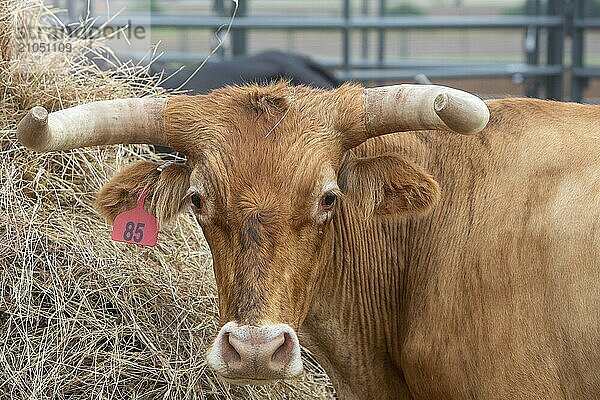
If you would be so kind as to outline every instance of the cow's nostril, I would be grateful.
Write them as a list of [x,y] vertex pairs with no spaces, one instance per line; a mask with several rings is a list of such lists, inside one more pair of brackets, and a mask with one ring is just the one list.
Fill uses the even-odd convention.
[[235,363],[241,361],[241,357],[240,355],[234,346],[230,341],[230,334],[225,334],[221,343],[221,352],[223,360],[227,364]]
[[293,342],[290,337],[288,333],[284,333],[283,339],[283,343],[276,349],[271,358],[271,361],[274,363],[285,365],[290,361],[291,355],[293,348]]

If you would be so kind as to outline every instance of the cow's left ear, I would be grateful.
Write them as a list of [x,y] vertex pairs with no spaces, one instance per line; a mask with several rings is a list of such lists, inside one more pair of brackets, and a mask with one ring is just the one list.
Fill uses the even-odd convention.
[[351,155],[345,160],[340,171],[338,179],[340,188],[345,194],[345,198],[363,211],[366,217],[373,215],[404,214],[417,214],[429,211],[437,202],[439,198],[439,184],[424,169],[395,153],[391,153],[372,157],[358,157]]
[[184,200],[189,188],[190,168],[184,165],[174,165],[168,166],[161,171],[157,169],[161,164],[145,161],[139,161],[128,166],[109,181],[98,194],[95,204],[96,208],[111,224],[119,213],[136,207],[138,196],[146,189],[147,193],[145,204],[145,210],[156,216],[161,223],[165,223],[177,216],[187,204]]

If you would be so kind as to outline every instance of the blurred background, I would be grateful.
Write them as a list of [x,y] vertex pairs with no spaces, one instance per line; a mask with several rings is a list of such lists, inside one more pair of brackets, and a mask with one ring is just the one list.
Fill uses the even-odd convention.
[[[275,76],[287,76],[295,82],[330,87],[348,80],[360,82],[367,86],[389,83],[424,81],[423,74],[433,83],[447,85],[470,91],[486,97],[525,96],[600,103],[600,0],[241,0],[237,2],[230,0],[93,0],[87,1],[61,0],[53,4],[65,9],[65,21],[94,17],[96,26],[113,29],[128,26],[130,37],[114,37],[111,44],[121,59],[141,60],[160,41],[159,52],[163,53],[153,71],[166,70],[168,74],[188,66],[165,84],[175,88],[182,85],[198,65],[221,43],[208,62],[183,88],[200,93],[223,84],[267,80]],[[224,35],[235,9],[235,17],[229,35]]]

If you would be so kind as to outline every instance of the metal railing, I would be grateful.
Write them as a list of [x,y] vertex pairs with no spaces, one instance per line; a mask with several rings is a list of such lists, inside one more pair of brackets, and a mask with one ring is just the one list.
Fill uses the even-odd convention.
[[572,21],[571,25],[572,31],[572,60],[571,79],[570,96],[571,100],[580,102],[585,100],[583,93],[589,82],[590,78],[600,78],[600,66],[590,66],[585,63],[585,47],[586,33],[595,30],[600,30],[600,18],[592,18],[586,17],[587,13],[587,9],[590,5],[590,2],[585,0],[574,0],[572,12]]
[[[499,16],[395,17],[385,16],[386,0],[377,0],[377,16],[356,16],[352,14],[351,0],[341,0],[342,11],[339,17],[269,17],[248,15],[248,0],[240,1],[232,31],[230,56],[245,55],[248,48],[249,32],[263,30],[303,31],[316,30],[341,32],[340,54],[336,61],[318,60],[335,70],[337,79],[367,82],[377,82],[412,79],[419,72],[436,79],[452,78],[505,77],[524,82],[526,96],[583,101],[583,92],[590,78],[600,77],[600,68],[589,67],[584,63],[585,41],[586,32],[593,29],[600,29],[600,19],[586,18],[586,4],[593,0],[526,0],[524,15],[508,16]],[[386,39],[388,34],[397,31],[454,30],[461,31],[477,29],[496,30],[500,32],[514,29],[523,31],[524,53],[523,62],[511,63],[487,62],[462,62],[403,60],[391,59],[386,52]],[[152,16],[151,25],[156,28],[193,29],[202,28],[216,30],[229,22],[229,13],[222,0],[213,0],[214,16]],[[370,32],[375,32],[377,37],[376,55],[374,61],[368,61],[361,57],[353,57],[352,50],[358,48],[351,35],[354,31],[362,34],[362,55],[366,53],[367,41],[363,38]],[[179,54],[172,52],[164,55],[162,60],[188,62],[202,60],[203,54]],[[572,38],[572,66],[565,64],[565,43],[567,36]],[[137,22],[130,17],[120,21],[118,17],[112,22],[118,25]],[[542,50],[540,37],[545,37],[546,49]],[[566,97],[565,82],[570,90]]]

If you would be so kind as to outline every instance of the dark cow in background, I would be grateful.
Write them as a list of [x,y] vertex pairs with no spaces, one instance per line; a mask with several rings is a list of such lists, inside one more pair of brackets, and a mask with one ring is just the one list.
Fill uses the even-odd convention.
[[192,94],[205,94],[212,90],[229,85],[238,84],[260,83],[265,84],[280,80],[288,80],[293,85],[305,85],[317,88],[329,89],[336,87],[340,84],[329,70],[320,64],[305,56],[277,51],[267,51],[254,55],[237,57],[228,61],[208,62],[189,79],[196,69],[197,65],[188,66],[177,73],[178,68],[169,67],[159,62],[151,64],[150,73],[157,74],[163,74],[165,78],[175,74],[161,84],[164,88],[185,90]]
[[228,87],[201,96],[174,96],[167,99],[126,99],[92,103],[49,114],[41,107],[33,108],[16,129],[19,140],[31,149],[46,151],[119,143],[152,143],[171,147],[187,155],[188,165],[172,165],[159,174],[155,163],[143,161],[132,164],[109,182],[98,195],[97,207],[109,219],[134,206],[139,193],[147,187],[153,200],[151,210],[164,222],[191,206],[212,250],[222,327],[207,355],[208,363],[222,378],[234,383],[263,383],[300,374],[299,342],[311,349],[328,373],[342,399],[598,399],[600,385],[600,107],[525,99],[491,100],[486,105],[477,98],[455,90],[425,86],[401,86],[367,89],[351,84],[329,91],[279,83],[270,86]]

